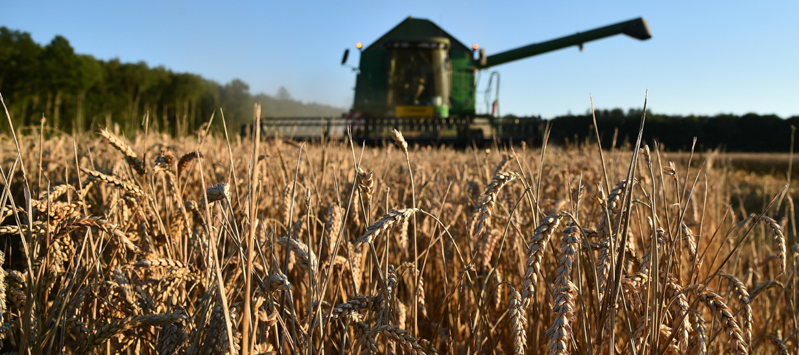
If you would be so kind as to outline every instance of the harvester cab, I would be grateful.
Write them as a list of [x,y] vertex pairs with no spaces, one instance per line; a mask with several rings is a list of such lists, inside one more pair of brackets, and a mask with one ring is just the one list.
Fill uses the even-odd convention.
[[[507,123],[500,117],[495,117],[498,111],[498,96],[493,103],[493,108],[482,114],[476,112],[476,74],[481,70],[509,62],[572,46],[578,46],[582,52],[584,43],[622,33],[642,41],[651,37],[647,22],[643,18],[639,18],[544,42],[533,44],[487,56],[485,50],[476,46],[467,46],[429,20],[409,17],[364,49],[359,42],[360,57],[350,124],[355,134],[365,138],[380,139],[388,137],[392,128],[400,128],[407,139],[442,141],[454,140],[509,139],[514,138],[524,140],[537,132],[538,122],[522,122],[517,119]],[[349,51],[343,56],[346,62]]]

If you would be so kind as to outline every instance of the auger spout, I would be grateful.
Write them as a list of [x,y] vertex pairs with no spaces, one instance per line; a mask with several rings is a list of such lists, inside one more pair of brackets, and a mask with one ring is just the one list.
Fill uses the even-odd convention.
[[532,44],[485,57],[485,63],[478,63],[477,67],[482,69],[529,57],[575,45],[580,46],[585,43],[619,34],[625,34],[631,37],[641,40],[645,40],[651,38],[651,34],[648,24],[643,17],[610,25],[584,32],[551,40],[544,42]]

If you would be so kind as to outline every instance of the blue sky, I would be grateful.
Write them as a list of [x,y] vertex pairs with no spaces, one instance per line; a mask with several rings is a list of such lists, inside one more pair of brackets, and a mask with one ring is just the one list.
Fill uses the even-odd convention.
[[[410,15],[431,20],[466,44],[477,43],[490,54],[642,16],[648,20],[654,38],[643,42],[622,35],[585,44],[584,53],[574,47],[498,66],[501,77],[501,110],[503,114],[555,116],[569,112],[581,113],[590,107],[589,93],[598,108],[641,108],[645,91],[649,89],[649,105],[655,112],[672,114],[773,113],[786,117],[799,114],[799,1],[561,1],[557,2],[485,1],[279,1],[83,1],[53,2],[0,0],[0,25],[29,32],[38,43],[47,44],[57,33],[69,39],[76,51],[104,59],[117,57],[126,62],[144,61],[152,66],[162,65],[176,71],[196,73],[223,84],[237,77],[249,83],[253,93],[275,94],[280,86],[285,86],[295,98],[349,108],[351,104],[355,74],[339,65],[343,50],[363,41],[366,46]],[[350,57],[350,63],[357,63],[358,55]],[[482,88],[489,75],[483,75]]]

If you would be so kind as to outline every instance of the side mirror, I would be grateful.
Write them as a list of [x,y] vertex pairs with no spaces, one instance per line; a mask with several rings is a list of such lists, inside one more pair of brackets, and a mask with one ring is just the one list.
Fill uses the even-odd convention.
[[479,63],[481,66],[485,66],[487,62],[487,60],[484,48],[480,48],[479,51]]
[[349,53],[349,49],[345,49],[341,63],[341,65],[345,65],[345,64],[347,61]]

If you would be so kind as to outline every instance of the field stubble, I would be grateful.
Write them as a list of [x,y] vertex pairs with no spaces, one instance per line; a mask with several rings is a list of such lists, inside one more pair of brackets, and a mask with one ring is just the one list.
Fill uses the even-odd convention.
[[112,354],[127,351],[146,354],[301,353],[509,354],[514,353],[644,354],[797,353],[795,228],[792,193],[781,194],[786,177],[741,172],[721,159],[703,166],[703,160],[645,149],[636,155],[633,179],[628,179],[631,151],[604,151],[604,167],[596,147],[530,149],[526,147],[458,150],[401,145],[372,149],[335,142],[301,146],[293,142],[233,140],[212,134],[199,140],[141,133],[131,142],[105,131],[100,135],[33,137],[19,137],[20,155],[9,135],[0,137],[4,183],[0,232],[6,262],[0,276],[3,352]]

